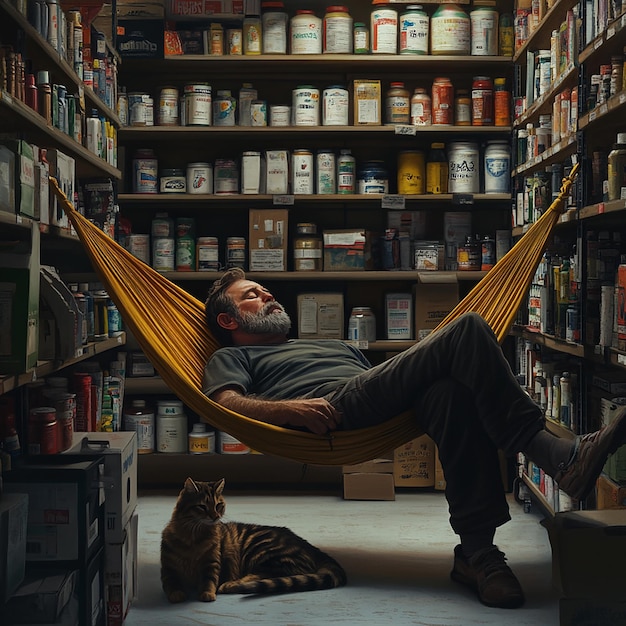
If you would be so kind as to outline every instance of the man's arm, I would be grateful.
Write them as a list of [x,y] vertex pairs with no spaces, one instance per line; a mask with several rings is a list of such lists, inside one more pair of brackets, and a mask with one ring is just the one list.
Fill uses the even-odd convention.
[[328,402],[322,398],[282,400],[267,400],[243,395],[237,388],[223,388],[213,393],[210,397],[215,402],[235,412],[266,423],[283,426],[303,427],[316,434],[324,434],[337,428],[341,421],[341,414]]

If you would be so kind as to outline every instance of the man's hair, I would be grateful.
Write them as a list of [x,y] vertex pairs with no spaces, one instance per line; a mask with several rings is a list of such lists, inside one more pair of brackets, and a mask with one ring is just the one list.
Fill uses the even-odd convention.
[[213,283],[209,290],[205,305],[205,313],[208,326],[215,339],[223,346],[232,345],[232,339],[230,331],[220,326],[217,322],[217,316],[221,313],[227,313],[231,315],[237,315],[238,311],[232,300],[226,293],[227,289],[234,283],[245,278],[245,273],[239,266],[228,270],[218,279]]

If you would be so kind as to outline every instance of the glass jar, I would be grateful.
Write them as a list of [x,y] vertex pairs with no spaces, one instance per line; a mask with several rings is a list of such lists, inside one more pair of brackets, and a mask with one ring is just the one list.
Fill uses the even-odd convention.
[[353,39],[353,48],[354,54],[369,54],[370,50],[370,35],[368,27],[362,22],[354,22]]
[[317,236],[317,226],[312,223],[299,223],[295,226],[297,235],[294,241],[293,247],[294,271],[321,271],[323,262],[322,255],[322,239]]
[[431,98],[427,93],[425,88],[420,88],[416,88],[412,97],[411,96],[410,117],[410,124],[417,126],[428,126],[432,124],[432,115]]
[[459,89],[455,98],[454,105],[454,113],[455,125],[460,126],[470,126],[472,122],[472,102],[469,94],[469,90],[465,89]]

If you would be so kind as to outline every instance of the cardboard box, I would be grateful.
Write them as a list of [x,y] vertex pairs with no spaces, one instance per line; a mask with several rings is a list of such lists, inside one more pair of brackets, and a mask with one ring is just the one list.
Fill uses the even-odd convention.
[[0,554],[4,556],[0,560],[0,606],[13,594],[23,581],[25,573],[25,563],[28,508],[28,495],[24,493],[9,493],[1,495],[0,504]]
[[6,145],[15,155],[15,213],[34,218],[39,217],[35,215],[35,173],[34,171],[35,159],[33,148],[30,144],[22,140],[7,140]]
[[389,340],[409,340],[413,339],[413,322],[414,318],[412,293],[389,293],[385,295],[385,303],[386,321],[385,325],[387,338]]
[[435,482],[434,469],[435,444],[428,435],[422,435],[399,447],[394,450],[394,480],[396,487],[433,487]]
[[290,158],[288,150],[269,150],[265,152],[266,160],[266,182],[265,180],[266,193],[272,195],[283,195],[289,193],[289,168]]
[[147,58],[160,59],[164,58],[164,42],[165,32],[163,19],[131,19],[118,19],[117,38],[117,48],[121,58]]
[[596,483],[596,508],[601,510],[612,509],[626,509],[626,485],[617,483],[609,477],[604,475],[600,475]]
[[626,626],[626,601],[584,598],[561,598],[559,602],[559,626]]
[[553,517],[544,519],[541,523],[547,528],[552,549],[553,583],[567,598],[608,598],[612,600],[623,600],[626,584],[626,567],[624,567],[624,556],[626,552],[626,510],[616,510],[600,511],[574,511],[558,513]]
[[105,505],[105,542],[120,544],[125,540],[128,525],[136,507],[137,501],[137,437],[135,432],[117,431],[116,432],[74,433],[72,446],[65,454],[77,454],[102,455],[104,460]]
[[[69,200],[73,203],[76,187],[75,164],[75,159],[56,149],[48,149],[45,154],[49,164],[50,175],[56,179],[61,189]],[[60,228],[69,228],[69,220],[57,198],[55,193],[49,195],[50,202],[49,211],[49,223]]]
[[6,146],[0,144],[0,211],[12,213],[16,213],[15,198],[15,178],[16,174],[15,165],[15,153]]
[[343,475],[343,496],[345,500],[377,500],[390,501],[395,500],[395,487],[393,474],[389,473],[351,473]]
[[244,152],[242,156],[241,175],[241,193],[254,195],[265,193],[266,175],[265,173],[266,169],[265,161],[260,152]]
[[377,458],[372,460],[356,464],[346,465],[342,466],[342,474],[365,473],[374,473],[381,474],[379,473],[393,474],[394,470],[394,463],[393,458]]
[[328,338],[343,339],[345,335],[344,318],[344,298],[342,293],[321,293],[317,294],[298,294],[297,299],[298,321],[298,337],[311,339]]
[[414,247],[414,266],[416,270],[431,271],[443,270],[445,266],[445,245],[438,241],[420,240],[415,242]]
[[33,223],[29,232],[29,241],[17,242],[12,248],[0,253],[0,331],[0,374],[15,374],[24,372],[35,366],[38,358],[39,320],[39,305],[40,283],[39,275],[40,259],[40,234],[38,224]]
[[124,538],[122,543],[107,543],[105,547],[105,595],[107,626],[122,626],[132,602],[136,598],[137,588],[138,529],[138,515],[135,511],[130,518],[124,530]]
[[[459,300],[458,283],[454,274],[450,274],[449,277],[440,274],[431,276],[437,279],[431,283],[428,279],[429,274],[425,272],[420,275],[420,281],[414,288],[416,339],[423,340],[430,332],[436,328],[439,324],[457,304]],[[449,282],[441,282],[445,280]]]
[[324,230],[323,235],[324,257],[324,271],[344,271],[365,270],[367,265],[366,260],[366,254],[367,234],[364,229],[337,229],[333,230]]
[[354,116],[354,125],[382,125],[382,109],[381,80],[359,79],[354,79],[353,84]]
[[249,242],[250,258],[249,267],[250,271],[286,271],[287,265],[288,209],[250,209],[249,214]]
[[55,623],[71,599],[78,584],[78,570],[60,570],[50,569],[48,570],[31,570],[26,576],[25,580],[7,604],[7,615],[11,616],[10,622],[14,624],[45,623]]

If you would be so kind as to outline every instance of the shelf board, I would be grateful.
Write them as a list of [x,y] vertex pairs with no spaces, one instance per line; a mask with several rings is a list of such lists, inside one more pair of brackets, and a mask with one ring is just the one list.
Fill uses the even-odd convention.
[[626,210],[626,200],[618,200],[608,201],[582,207],[579,213],[579,219],[587,219],[610,213],[619,212]]
[[591,126],[594,127],[599,122],[605,122],[608,115],[621,113],[619,121],[621,123],[623,119],[626,108],[626,89],[613,96],[606,102],[586,113],[581,116],[578,121],[578,127],[580,131]]
[[555,162],[564,160],[562,159],[573,154],[577,151],[577,144],[576,133],[572,134],[553,145],[540,154],[527,161],[513,170],[511,175],[514,177],[520,174],[543,168]]
[[549,516],[554,516],[555,512],[552,506],[549,505],[545,497],[541,492],[537,485],[533,483],[529,476],[525,472],[522,476],[522,480],[529,490],[537,503],[543,511],[547,512]]
[[516,326],[511,329],[511,335],[519,336],[534,343],[544,346],[549,349],[558,352],[567,354],[584,359],[586,352],[584,344],[570,343],[549,335],[523,327]]
[[0,395],[6,393],[31,382],[33,382],[50,375],[55,372],[98,355],[107,351],[124,345],[126,341],[126,336],[124,332],[123,334],[117,337],[98,342],[92,342],[84,346],[79,349],[80,354],[72,358],[62,362],[56,361],[45,361],[41,362],[35,367],[23,373],[12,375],[0,375]]
[[624,46],[624,30],[626,30],[626,11],[625,11],[609,24],[604,31],[598,34],[595,39],[586,46],[579,54],[579,63],[584,63],[593,66],[594,62],[601,63],[606,59],[610,58],[611,54],[621,54]]

